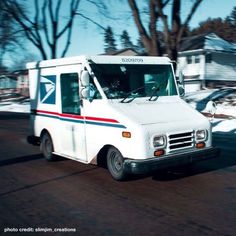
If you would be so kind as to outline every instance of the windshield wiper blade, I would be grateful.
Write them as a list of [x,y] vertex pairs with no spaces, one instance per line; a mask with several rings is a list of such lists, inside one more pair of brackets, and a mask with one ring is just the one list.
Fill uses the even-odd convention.
[[[124,103],[126,99],[130,97],[131,94],[132,96],[132,93],[135,93],[144,88],[146,86],[142,86],[129,92],[127,94],[121,101],[121,103]],[[131,102],[138,96],[133,96],[135,97],[129,98],[131,99],[126,102]]]
[[[152,101],[156,101],[159,96],[155,94],[161,89],[159,87],[155,87],[151,90],[153,90],[151,95],[149,99],[147,100]],[[155,97],[155,99],[151,99],[154,97]]]

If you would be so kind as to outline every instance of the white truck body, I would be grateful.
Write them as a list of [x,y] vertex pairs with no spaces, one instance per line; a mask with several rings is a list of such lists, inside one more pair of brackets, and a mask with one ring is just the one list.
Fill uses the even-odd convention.
[[[77,57],[67,58],[28,63],[30,86],[31,114],[29,143],[42,143],[48,152],[82,162],[97,164],[99,158],[104,159],[108,155],[115,156],[108,166],[113,177],[118,180],[123,179],[126,173],[139,173],[179,164],[186,164],[195,161],[214,157],[218,151],[212,147],[211,126],[209,120],[192,108],[180,98],[177,82],[174,76],[172,65],[170,59],[163,57],[96,56],[81,56]],[[41,140],[46,132],[50,138],[51,145]],[[50,153],[45,153],[51,158]],[[113,174],[111,168],[115,169]]]

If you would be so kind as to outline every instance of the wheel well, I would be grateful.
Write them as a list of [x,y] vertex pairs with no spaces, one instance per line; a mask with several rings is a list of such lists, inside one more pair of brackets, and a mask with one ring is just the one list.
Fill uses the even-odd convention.
[[49,130],[44,129],[41,131],[40,138],[41,142],[40,143],[40,149],[46,159],[46,160],[51,161],[55,160],[54,149],[53,141],[49,132],[47,131]]
[[97,165],[101,167],[107,168],[107,164],[106,159],[107,153],[110,147],[112,147],[112,145],[105,145],[99,152],[97,155]]
[[52,143],[53,143],[52,137],[47,129],[43,129],[40,134],[40,145],[41,147],[41,142],[43,135],[48,134],[51,139]]
[[40,141],[41,139],[46,132],[51,138],[51,136],[47,129],[43,129],[40,134]]

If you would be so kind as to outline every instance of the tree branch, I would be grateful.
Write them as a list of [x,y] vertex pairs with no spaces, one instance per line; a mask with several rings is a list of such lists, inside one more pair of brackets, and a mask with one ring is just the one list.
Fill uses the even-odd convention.
[[58,23],[59,19],[59,14],[61,5],[61,1],[58,1],[58,3],[56,7],[55,14],[55,19]]
[[41,36],[39,32],[40,25],[39,18],[39,9],[38,0],[34,0],[35,8],[35,14],[34,21],[32,25],[33,25],[36,36],[35,37],[39,43],[41,45],[42,45],[42,41]]
[[164,36],[167,46],[170,45],[170,38],[169,29],[167,17],[164,13],[163,10],[164,6],[165,6],[167,5],[163,5],[162,0],[156,0],[158,14],[160,17],[163,23],[164,27]]
[[199,6],[202,2],[204,0],[196,0],[191,9],[188,15],[180,29],[180,30],[177,37],[177,41],[180,42],[181,39],[184,31],[188,25],[196,11]]
[[69,48],[69,47],[71,43],[72,28],[73,27],[69,27],[68,35],[67,38],[66,45],[61,55],[61,57],[64,57]]
[[177,36],[178,33],[181,26],[180,9],[181,0],[175,0],[174,2],[173,0],[172,15],[172,21],[171,19],[172,29],[173,35]]
[[164,8],[168,3],[169,5],[170,0],[166,0],[166,1],[162,3],[162,7]]
[[42,18],[43,22],[43,28],[46,39],[48,45],[51,45],[49,34],[47,24],[47,19],[46,10],[48,1],[46,0],[44,0],[44,3],[42,7],[43,20]]
[[75,15],[77,15],[76,11],[78,7],[80,0],[72,0],[70,6],[70,10],[71,14],[70,15],[70,20],[69,18],[68,22],[62,30],[57,34],[57,38],[60,38],[66,31],[69,27],[72,27],[72,25]]
[[104,31],[107,29],[100,24],[88,17],[81,13],[78,13],[77,11],[76,15],[80,16],[85,19],[89,21],[97,26]]
[[204,0],[196,0],[191,9],[186,19],[187,20],[185,20],[183,25],[186,26],[188,25],[194,14],[199,6],[202,2]]
[[64,57],[69,48],[69,47],[71,43],[72,30],[75,14],[76,16],[76,11],[78,7],[80,0],[75,0],[77,1],[72,0],[74,1],[71,1],[71,17],[69,22],[68,23],[68,28],[67,26],[68,31],[66,44],[61,56]]
[[[56,58],[57,39],[57,35],[58,21],[56,21],[53,11],[53,4],[52,0],[48,0],[49,19],[50,19],[52,30],[51,28],[52,32],[52,43],[49,45],[51,50],[51,56],[52,58]],[[59,3],[62,0],[58,0]]]
[[160,48],[158,46],[158,41],[156,25],[157,25],[157,16],[155,6],[155,0],[150,0],[149,4],[150,20],[149,28],[151,41],[152,43],[152,49],[149,53],[151,54],[149,55],[160,55]]
[[135,23],[137,27],[139,34],[144,45],[148,52],[151,51],[151,40],[144,26],[143,26],[139,11],[135,0],[128,0],[129,5],[131,9]]

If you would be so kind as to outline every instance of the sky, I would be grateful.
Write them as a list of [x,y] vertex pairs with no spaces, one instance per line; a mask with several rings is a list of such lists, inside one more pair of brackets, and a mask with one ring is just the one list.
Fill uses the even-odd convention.
[[[130,15],[129,7],[126,0],[122,0],[122,4],[114,4],[118,1],[110,0],[105,0],[106,2],[110,2],[111,7],[114,11],[115,17],[122,18],[119,20],[110,20],[103,17],[99,17],[95,9],[88,4],[81,6],[91,17],[93,19],[98,22],[105,27],[111,25],[116,36],[117,42],[119,41],[119,36],[125,28],[128,31],[134,44],[136,42],[138,37],[138,33],[133,21],[133,19]],[[70,51],[69,50],[68,56],[71,56],[83,54],[100,54],[104,52],[104,42],[103,31],[91,23],[83,23],[85,22],[79,24],[78,32],[73,31],[76,36],[76,42],[74,41]],[[205,20],[210,17],[213,18],[219,17],[224,18],[230,14],[234,6],[236,6],[236,0],[204,0],[200,6],[192,19],[190,23],[190,27],[197,27],[200,22]],[[182,13],[184,19],[187,14],[189,9],[189,5],[192,1],[183,0]],[[138,0],[138,2],[144,2],[139,0]]]
[[[136,44],[138,37],[138,33],[133,20],[127,0],[103,0],[109,7],[107,14],[111,17],[109,18],[102,16],[94,5],[85,0],[81,0],[79,8],[79,11],[104,27],[111,26],[115,35],[117,44],[119,49],[120,36],[123,30],[127,30],[133,43]],[[66,56],[89,55],[104,54],[104,39],[103,30],[94,24],[78,16],[77,15],[74,25],[70,49],[69,50]],[[213,18],[219,17],[224,18],[230,14],[234,6],[236,6],[236,0],[203,0],[203,1],[189,24],[191,28],[198,26],[199,22],[203,21],[210,17]],[[183,4],[181,10],[183,19],[185,19],[189,11],[189,6],[192,4],[193,0],[182,0]],[[69,7],[69,0],[63,0],[63,7],[61,13],[61,20],[66,19],[66,13]],[[30,43],[28,43],[27,48],[32,54],[39,55],[37,49]],[[33,0],[27,0],[28,8],[34,14]],[[136,0],[139,7],[143,9],[145,1],[143,0]],[[36,56],[38,61],[41,57]],[[64,44],[64,40],[60,43]],[[38,1],[42,3],[44,1]]]

